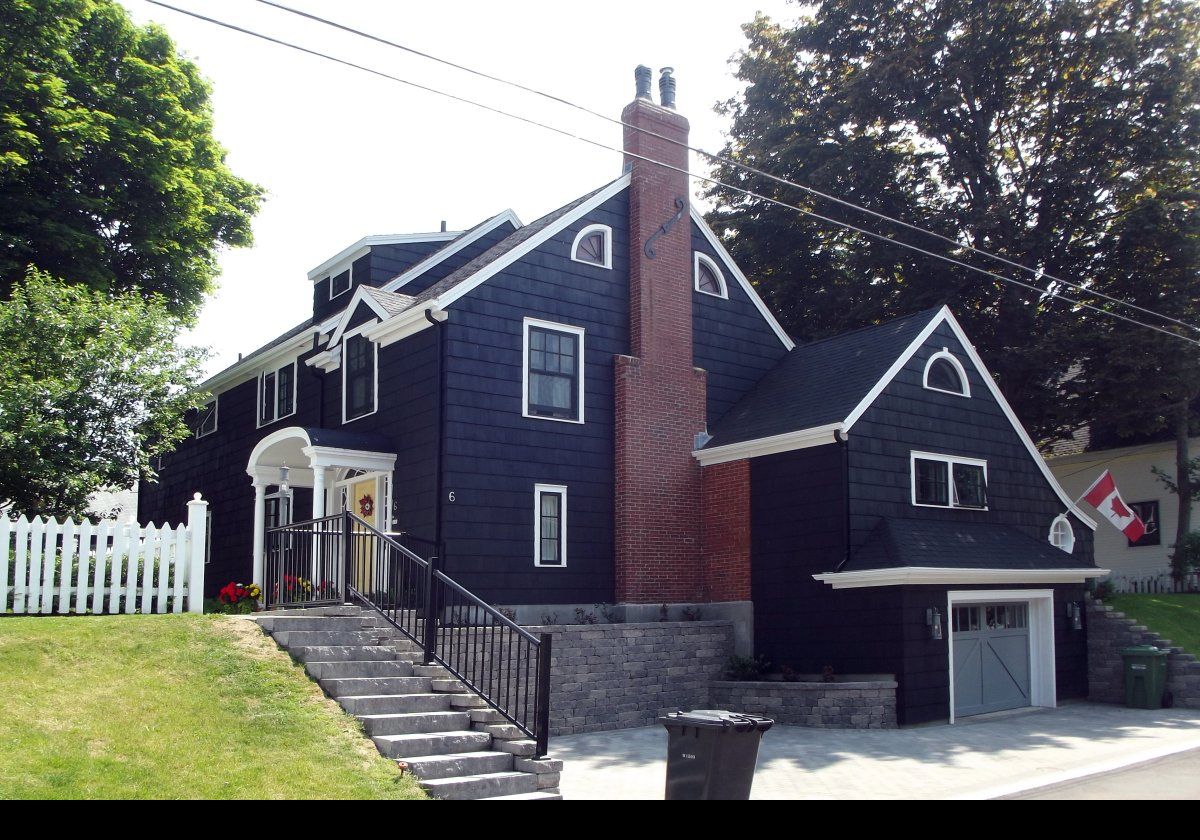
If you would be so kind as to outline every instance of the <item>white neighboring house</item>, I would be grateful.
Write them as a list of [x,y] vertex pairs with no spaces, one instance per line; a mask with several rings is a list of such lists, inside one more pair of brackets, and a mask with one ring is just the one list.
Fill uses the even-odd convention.
[[[1095,563],[1101,567],[1111,569],[1114,582],[1122,589],[1123,578],[1130,582],[1168,576],[1170,572],[1169,556],[1174,542],[1178,516],[1177,498],[1152,474],[1151,467],[1157,467],[1175,476],[1175,448],[1173,440],[1156,443],[1097,451],[1051,454],[1047,461],[1052,472],[1071,497],[1078,498],[1105,469],[1110,470],[1124,501],[1136,510],[1149,527],[1146,536],[1133,545],[1122,533],[1104,523],[1095,532]],[[1200,529],[1200,505],[1193,501],[1192,518],[1193,530]],[[1200,437],[1190,440],[1190,451],[1193,457],[1200,453]],[[1055,445],[1055,453],[1072,448],[1068,443]]]
[[138,507],[138,493],[136,484],[130,488],[110,488],[96,492],[90,497],[87,512],[91,515],[103,519],[111,519],[121,522],[127,522],[136,519]]

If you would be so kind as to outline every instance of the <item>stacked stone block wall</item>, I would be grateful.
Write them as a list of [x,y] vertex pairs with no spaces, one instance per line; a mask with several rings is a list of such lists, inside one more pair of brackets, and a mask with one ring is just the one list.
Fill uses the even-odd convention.
[[1124,666],[1121,649],[1138,645],[1151,645],[1170,652],[1167,659],[1167,689],[1175,707],[1200,708],[1200,665],[1195,656],[1184,652],[1167,640],[1111,607],[1094,600],[1089,602],[1087,614],[1089,699],[1096,702],[1125,703]]

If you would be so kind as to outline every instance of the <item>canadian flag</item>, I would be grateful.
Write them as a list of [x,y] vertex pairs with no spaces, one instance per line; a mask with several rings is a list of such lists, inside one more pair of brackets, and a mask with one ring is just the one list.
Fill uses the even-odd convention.
[[1113,526],[1124,533],[1130,541],[1137,542],[1146,532],[1146,527],[1137,514],[1124,503],[1109,471],[1105,470],[1085,492],[1083,498],[1111,522]]

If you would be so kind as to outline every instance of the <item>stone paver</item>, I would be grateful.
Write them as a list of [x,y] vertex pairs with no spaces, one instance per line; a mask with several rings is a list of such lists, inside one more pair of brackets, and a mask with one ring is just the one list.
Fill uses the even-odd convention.
[[[776,726],[765,735],[761,746],[752,799],[908,799],[993,798],[1111,770],[1200,747],[1200,710],[1134,710],[1112,705],[1072,703],[1055,710],[1031,710],[958,724],[869,731]],[[560,786],[565,799],[662,799],[664,790],[666,735],[661,726],[552,738],[551,755],[565,762]]]

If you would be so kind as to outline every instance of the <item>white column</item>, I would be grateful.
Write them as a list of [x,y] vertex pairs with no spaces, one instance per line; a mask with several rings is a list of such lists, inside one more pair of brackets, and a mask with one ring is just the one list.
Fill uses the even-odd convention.
[[255,477],[253,481],[255,497],[253,541],[253,581],[265,590],[265,499],[267,487],[265,480]]
[[326,476],[326,468],[313,466],[313,485],[312,518],[319,519],[325,516]]
[[[188,577],[188,611],[192,613],[203,613],[203,607],[206,533],[208,502],[201,499],[201,494],[197,492],[188,504],[188,529],[191,553]],[[176,573],[180,573],[182,566],[182,560]]]

